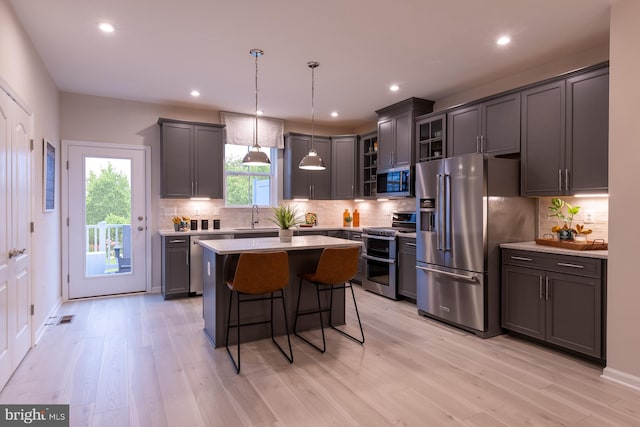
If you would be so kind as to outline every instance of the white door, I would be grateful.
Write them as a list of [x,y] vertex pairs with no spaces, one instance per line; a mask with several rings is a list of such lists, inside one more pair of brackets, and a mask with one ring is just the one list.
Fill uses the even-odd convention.
[[0,390],[31,347],[30,280],[30,236],[29,226],[31,214],[30,193],[30,172],[31,120],[24,110],[11,100],[4,92],[0,92],[0,188],[1,192],[0,207]]
[[68,203],[68,293],[69,299],[144,291],[147,289],[147,222],[146,203],[147,149],[143,147],[76,143],[65,141],[68,163],[67,197]]

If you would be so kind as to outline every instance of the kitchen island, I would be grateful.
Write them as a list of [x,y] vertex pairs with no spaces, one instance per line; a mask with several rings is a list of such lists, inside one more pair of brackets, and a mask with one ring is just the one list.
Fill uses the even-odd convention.
[[[203,248],[203,275],[204,279],[203,302],[204,331],[215,347],[223,347],[224,343],[230,292],[224,279],[233,275],[234,258],[245,252],[287,251],[289,256],[289,285],[285,290],[285,298],[289,331],[292,332],[298,293],[298,273],[315,271],[322,249],[355,246],[360,246],[362,242],[317,235],[309,236],[294,236],[289,243],[280,242],[279,238],[254,238],[231,240],[206,240],[198,242]],[[268,319],[269,301],[252,303],[251,310],[245,310],[241,318],[242,323]],[[266,338],[270,336],[269,324],[243,328],[241,334],[243,342]],[[334,324],[344,324],[344,290],[334,291],[334,302],[333,319]],[[317,304],[315,290],[310,286],[303,286],[301,297],[301,309],[308,309]],[[281,309],[276,301],[274,309],[274,326],[277,336],[285,333]],[[319,327],[316,316],[306,316],[299,319],[298,330],[305,330]],[[328,304],[329,295],[321,295],[328,298],[322,302]],[[232,312],[232,322],[236,323],[235,314]]]

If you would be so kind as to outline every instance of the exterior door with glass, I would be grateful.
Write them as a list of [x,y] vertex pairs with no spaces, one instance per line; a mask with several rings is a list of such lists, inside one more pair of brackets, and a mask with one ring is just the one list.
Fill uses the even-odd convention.
[[68,204],[68,299],[146,291],[148,278],[147,265],[147,218],[146,205],[148,148],[144,147],[113,144],[109,145],[64,141],[68,164],[66,187]]

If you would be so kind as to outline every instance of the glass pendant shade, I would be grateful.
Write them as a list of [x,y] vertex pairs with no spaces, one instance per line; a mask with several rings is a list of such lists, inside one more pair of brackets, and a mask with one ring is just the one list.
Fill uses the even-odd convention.
[[258,58],[265,53],[259,49],[253,49],[249,52],[255,59],[255,115],[254,138],[254,142],[252,147],[242,160],[242,165],[247,166],[257,166],[270,165],[270,161],[267,155],[261,151],[258,142],[258,68]]
[[312,126],[311,139],[311,146],[308,154],[303,157],[299,164],[299,168],[305,170],[319,171],[327,169],[322,159],[318,154],[314,147],[314,70],[320,65],[315,60],[307,64],[312,72],[312,82],[311,101],[312,118],[311,122]]

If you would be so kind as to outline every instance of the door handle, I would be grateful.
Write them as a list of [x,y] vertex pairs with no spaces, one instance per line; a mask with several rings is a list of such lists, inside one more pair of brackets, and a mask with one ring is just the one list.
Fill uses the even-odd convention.
[[419,266],[416,266],[416,268],[424,271],[436,273],[441,274],[475,283],[479,282],[477,277],[475,276],[469,276],[461,274],[449,272],[431,268]]
[[140,221],[141,221],[145,218],[143,216],[139,216],[136,218]]
[[143,231],[144,229],[144,227],[143,226],[139,226],[137,227],[138,231]]

